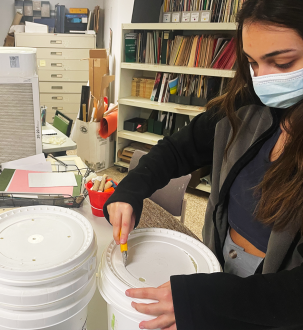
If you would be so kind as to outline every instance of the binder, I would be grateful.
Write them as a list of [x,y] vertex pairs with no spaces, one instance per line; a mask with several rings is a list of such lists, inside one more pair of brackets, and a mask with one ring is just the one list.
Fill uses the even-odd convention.
[[162,3],[163,5],[163,0],[135,0],[133,10],[132,18],[131,23],[159,23],[160,14]]
[[66,8],[65,10],[65,5],[57,5],[55,6],[56,18],[56,22],[55,29],[56,33],[64,33],[65,31],[65,14]]
[[164,31],[163,34],[162,42],[161,59],[161,64],[166,64],[167,52],[167,48],[168,40],[173,40],[174,38],[174,33],[169,31]]

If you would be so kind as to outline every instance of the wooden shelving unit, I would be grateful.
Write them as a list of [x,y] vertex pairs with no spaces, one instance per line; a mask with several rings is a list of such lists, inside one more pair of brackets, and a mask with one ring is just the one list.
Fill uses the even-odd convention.
[[194,67],[178,66],[160,65],[136,63],[130,63],[123,62],[121,65],[121,69],[136,70],[144,71],[159,72],[166,72],[173,73],[190,74],[208,76],[220,77],[233,78],[235,74],[235,70],[229,70],[200,68]]
[[[135,117],[148,118],[151,110],[157,110],[195,116],[205,111],[205,107],[187,106],[171,103],[160,103],[137,97],[131,96],[131,83],[133,77],[150,77],[154,78],[156,72],[178,73],[220,77],[233,78],[235,74],[235,70],[225,70],[198,68],[194,68],[178,66],[160,65],[136,63],[128,63],[124,62],[124,37],[126,33],[134,32],[137,30],[158,30],[162,31],[175,30],[191,31],[194,35],[202,32],[206,34],[217,34],[222,33],[234,36],[237,28],[236,23],[156,23],[152,24],[148,23],[122,24],[120,76],[119,110],[118,113],[118,129],[116,147],[117,151],[128,145],[133,141],[155,145],[163,136],[150,133],[144,133],[125,131],[123,128],[124,121]],[[128,168],[129,164],[125,163],[116,156],[115,165]],[[208,192],[210,192],[211,187],[201,183],[196,189]]]

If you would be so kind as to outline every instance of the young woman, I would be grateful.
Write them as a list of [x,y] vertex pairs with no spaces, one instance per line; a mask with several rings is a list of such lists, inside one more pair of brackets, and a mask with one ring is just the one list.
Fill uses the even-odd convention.
[[246,0],[238,17],[237,72],[225,95],[208,104],[208,111],[194,118],[191,124],[172,136],[161,141],[146,156],[141,159],[137,168],[128,174],[107,204],[107,217],[113,225],[115,241],[119,244],[119,232],[122,227],[121,243],[125,242],[128,234],[139,222],[143,200],[168,183],[170,179],[187,174],[203,166],[212,164],[212,192],[210,196],[203,231],[203,241],[216,255],[222,266],[223,273],[172,276],[171,281],[159,288],[133,289],[126,292],[129,297],[155,299],[158,303],[151,304],[132,304],[139,312],[159,316],[153,320],[139,324],[143,329],[220,330],[303,329],[303,241],[302,237],[303,219],[303,8],[303,0]]

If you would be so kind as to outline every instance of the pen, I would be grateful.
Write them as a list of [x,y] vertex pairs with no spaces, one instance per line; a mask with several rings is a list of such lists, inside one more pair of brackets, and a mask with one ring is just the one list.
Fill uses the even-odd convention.
[[55,160],[60,164],[66,167],[68,166],[63,162],[55,157],[51,154],[48,155]]
[[[127,243],[123,244],[120,244],[120,249],[122,253],[123,263],[126,268],[127,259],[128,249]],[[121,230],[120,232],[120,238],[121,236]]]

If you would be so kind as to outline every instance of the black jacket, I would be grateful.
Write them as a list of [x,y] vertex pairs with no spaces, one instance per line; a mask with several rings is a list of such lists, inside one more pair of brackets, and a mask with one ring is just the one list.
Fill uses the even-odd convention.
[[[142,157],[137,168],[129,173],[105,205],[105,215],[108,219],[106,207],[109,203],[120,201],[127,202],[133,206],[137,225],[142,209],[143,199],[148,197],[156,190],[166,185],[170,179],[187,174],[205,165],[213,165],[212,190],[207,207],[203,232],[203,241],[215,254],[224,268],[224,260],[222,251],[228,227],[227,215],[228,195],[230,187],[238,173],[258,152],[266,140],[273,135],[279,126],[281,111],[258,105],[251,105],[240,108],[237,112],[242,121],[240,129],[236,139],[229,150],[227,159],[224,158],[224,152],[231,134],[231,128],[228,119],[217,114],[215,110],[211,110],[194,118],[190,124],[171,137],[162,139],[146,156]],[[247,278],[241,278],[234,275],[222,273],[171,276],[171,281],[175,312],[178,330],[224,330],[303,329],[303,250],[303,241],[298,228],[289,228],[282,233],[276,232],[274,227],[271,234],[265,259],[254,275]]]

